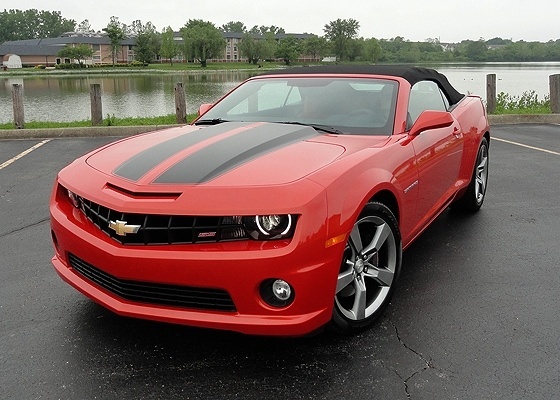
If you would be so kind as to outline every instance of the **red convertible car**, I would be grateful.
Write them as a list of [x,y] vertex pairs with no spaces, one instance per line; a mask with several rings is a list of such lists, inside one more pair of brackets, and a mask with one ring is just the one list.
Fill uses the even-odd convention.
[[403,252],[447,206],[468,212],[478,211],[484,201],[488,177],[489,127],[481,98],[458,93],[443,75],[431,69],[396,66],[334,66],[330,67],[303,67],[264,74],[248,79],[213,105],[201,105],[199,118],[191,125],[175,127],[120,140],[79,158],[59,173],[50,199],[54,267],[64,281],[103,306],[123,316],[264,335],[304,335],[329,325],[341,331],[351,332],[371,324],[386,308],[396,287]]

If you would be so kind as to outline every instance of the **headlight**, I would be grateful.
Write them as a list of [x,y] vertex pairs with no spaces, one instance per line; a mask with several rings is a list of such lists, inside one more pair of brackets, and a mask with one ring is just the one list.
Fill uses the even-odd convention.
[[248,217],[244,217],[243,220],[247,232],[252,239],[260,240],[283,239],[283,238],[292,237],[295,226],[295,216],[288,214],[275,214],[271,215],[260,215]]
[[72,203],[75,208],[80,208],[80,203],[79,198],[76,194],[69,190],[67,190],[67,194],[70,201]]

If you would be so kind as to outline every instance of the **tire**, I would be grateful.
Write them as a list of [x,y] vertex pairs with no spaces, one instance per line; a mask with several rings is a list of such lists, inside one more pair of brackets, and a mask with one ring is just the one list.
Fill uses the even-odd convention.
[[452,209],[459,211],[472,213],[478,211],[481,207],[484,201],[487,187],[488,179],[489,157],[489,147],[487,138],[483,138],[478,151],[475,165],[471,180],[463,196],[451,205]]
[[350,234],[344,251],[337,282],[331,326],[339,332],[349,333],[369,326],[377,318],[381,315],[389,303],[395,289],[395,285],[400,271],[402,255],[402,246],[400,233],[396,219],[390,209],[381,203],[372,202],[367,204],[359,216]]

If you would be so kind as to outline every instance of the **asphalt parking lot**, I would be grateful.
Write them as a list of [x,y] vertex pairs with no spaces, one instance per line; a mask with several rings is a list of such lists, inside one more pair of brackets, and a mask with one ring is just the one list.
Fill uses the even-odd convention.
[[61,281],[49,262],[52,254],[47,204],[56,172],[78,156],[115,138],[4,140],[0,145],[0,399],[111,399],[232,398],[421,399],[554,399],[560,391],[560,165],[560,125],[496,125],[492,129],[489,190],[483,208],[477,215],[466,217],[446,211],[404,254],[400,285],[387,312],[371,329],[351,337],[324,333],[314,337],[294,339],[272,339],[197,329],[118,317],[98,306]]

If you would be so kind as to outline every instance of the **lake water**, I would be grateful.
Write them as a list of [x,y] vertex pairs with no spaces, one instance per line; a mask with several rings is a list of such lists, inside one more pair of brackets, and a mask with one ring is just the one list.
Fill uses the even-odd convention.
[[520,96],[525,92],[534,90],[539,97],[539,99],[543,99],[545,95],[549,95],[549,75],[560,74],[560,62],[546,62],[544,63],[501,63],[447,64],[433,65],[432,67],[447,76],[449,80],[457,90],[463,93],[471,93],[479,95],[485,100],[486,94],[486,76],[489,74],[496,74],[497,80],[497,93],[504,92],[514,96]]
[[[15,77],[0,74],[0,123],[12,122],[13,118],[11,95],[11,88],[14,83],[23,84],[24,90],[25,121],[69,121],[90,119],[90,102],[89,97],[90,83],[101,83],[102,93],[103,116],[112,115],[119,117],[155,116],[174,114],[174,87],[176,82],[183,82],[186,94],[188,113],[195,113],[200,104],[214,101],[245,79],[254,74],[254,71],[229,71],[227,72],[184,73],[172,74],[168,73],[99,75],[60,75],[42,76],[38,75]],[[548,63],[524,63],[440,64],[431,66],[446,75],[452,84],[462,93],[474,93],[486,98],[486,74],[497,74],[497,90],[519,97],[523,92],[535,90],[541,100],[549,91],[549,75],[560,73],[560,62]]]

